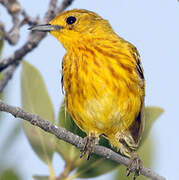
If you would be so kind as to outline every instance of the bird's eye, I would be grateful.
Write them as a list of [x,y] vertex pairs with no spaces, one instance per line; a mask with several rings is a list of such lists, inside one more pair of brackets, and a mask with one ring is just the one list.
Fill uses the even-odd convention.
[[73,16],[69,16],[66,20],[67,24],[69,24],[69,25],[74,23],[76,20],[77,19]]

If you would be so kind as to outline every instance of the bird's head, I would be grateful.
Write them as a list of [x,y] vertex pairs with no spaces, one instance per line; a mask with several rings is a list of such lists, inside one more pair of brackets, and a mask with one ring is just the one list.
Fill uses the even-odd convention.
[[80,43],[87,43],[91,41],[96,38],[101,38],[109,36],[113,31],[110,25],[107,20],[102,19],[100,16],[93,12],[85,10],[79,9],[75,9],[73,10],[65,11],[65,12],[58,15],[52,20],[48,24],[42,25],[37,25],[30,28],[31,30],[36,31],[48,31],[60,41],[67,50],[69,47],[78,45]]

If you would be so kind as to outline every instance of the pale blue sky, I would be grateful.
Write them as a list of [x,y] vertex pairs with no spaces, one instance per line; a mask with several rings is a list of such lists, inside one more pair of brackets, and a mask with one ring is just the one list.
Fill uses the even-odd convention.
[[[95,1],[85,0],[76,0],[70,8],[81,8],[91,10],[96,12],[104,18],[109,20],[116,33],[125,39],[133,43],[138,49],[142,58],[142,63],[145,71],[146,85],[146,105],[152,105],[159,106],[165,109],[165,112],[154,125],[151,134],[155,134],[156,153],[155,154],[155,165],[153,168],[159,173],[172,180],[179,179],[178,168],[178,152],[179,146],[178,133],[179,123],[178,119],[179,95],[179,84],[178,80],[179,74],[179,4],[176,0],[152,0],[148,1],[138,0],[112,0],[108,1],[102,0]],[[61,60],[65,51],[61,45],[55,38],[48,35],[48,37],[41,43],[37,49],[24,58],[38,68],[41,72],[45,81],[56,112],[57,113],[62,97],[61,91],[60,78]],[[26,180],[31,180],[32,174],[46,174],[48,169],[37,157],[31,149],[25,137],[22,133],[9,155],[9,161],[12,161],[21,172],[22,167],[24,171],[24,176]],[[8,102],[13,105],[20,105],[20,74],[21,68],[18,69],[8,87],[13,89],[8,96]],[[41,16],[47,8],[48,0],[29,1],[21,0],[21,4],[26,8],[27,12],[34,16],[38,14]],[[26,26],[22,30],[22,39],[18,46],[13,49],[6,44],[3,57],[10,55],[14,49],[21,46],[29,33]],[[5,129],[1,130],[1,135],[6,132],[15,121],[11,116],[8,116],[4,124]],[[59,172],[63,167],[63,162],[57,158],[58,163],[55,167]],[[0,8],[2,18],[6,21],[10,20],[4,10]],[[108,179],[110,175],[97,178],[98,179]]]

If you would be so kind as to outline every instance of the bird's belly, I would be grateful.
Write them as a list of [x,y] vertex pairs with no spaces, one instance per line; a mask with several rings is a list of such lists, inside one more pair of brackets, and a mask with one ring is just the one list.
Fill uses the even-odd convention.
[[134,119],[136,113],[134,109],[136,104],[135,99],[132,99],[132,96],[130,96],[130,92],[123,92],[120,91],[120,94],[114,93],[116,92],[109,89],[104,89],[97,92],[89,88],[86,94],[77,92],[66,95],[67,103],[67,107],[76,124],[84,131],[88,134],[92,132],[99,134],[114,134],[120,131],[123,131],[128,128]]

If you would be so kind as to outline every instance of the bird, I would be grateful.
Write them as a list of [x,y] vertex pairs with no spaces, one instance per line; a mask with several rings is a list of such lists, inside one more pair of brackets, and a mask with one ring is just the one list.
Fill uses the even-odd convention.
[[47,24],[36,25],[29,28],[33,31],[42,31],[47,32],[56,37],[66,50],[62,63],[62,78],[61,82],[65,92],[65,101],[67,110],[78,127],[88,135],[85,138],[84,145],[81,156],[87,155],[88,160],[94,147],[98,142],[101,136],[105,137],[109,142],[111,146],[121,153],[121,154],[130,158],[130,162],[127,171],[127,175],[131,173],[135,163],[135,171],[134,180],[139,173],[141,165],[141,161],[136,152],[140,142],[144,128],[145,119],[144,114],[145,84],[144,74],[140,56],[136,47],[132,44],[116,34],[108,21],[104,19],[96,13],[85,9],[72,9],[59,14]]

